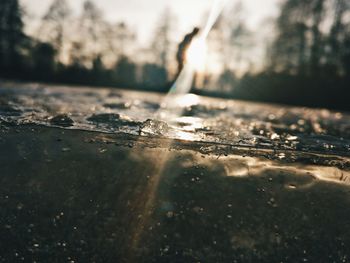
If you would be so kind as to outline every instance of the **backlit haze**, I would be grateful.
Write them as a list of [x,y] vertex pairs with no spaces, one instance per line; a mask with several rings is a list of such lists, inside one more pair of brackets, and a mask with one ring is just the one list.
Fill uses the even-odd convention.
[[[165,8],[170,8],[177,18],[177,32],[174,34],[176,38],[181,38],[183,34],[190,30],[197,24],[201,25],[205,14],[212,6],[213,0],[179,0],[175,1],[163,0],[131,0],[127,1],[121,0],[100,0],[95,2],[102,10],[106,18],[113,22],[123,21],[134,27],[138,33],[139,40],[144,43],[148,41],[154,31],[154,27],[160,15]],[[260,22],[267,17],[275,15],[277,11],[276,0],[259,1],[247,0],[244,3],[249,19],[247,19],[248,24],[254,28],[259,27]],[[29,15],[40,17],[45,13],[51,2],[46,0],[21,0],[24,6]],[[84,0],[74,0],[69,2],[73,12],[78,15]],[[227,7],[228,8],[237,1],[229,0]]]
[[[202,72],[200,81],[204,81],[204,75],[208,73],[217,76],[229,68],[235,71],[236,76],[241,76],[248,72],[258,72],[265,66],[266,48],[273,36],[273,26],[269,23],[279,14],[278,0],[257,1],[253,0],[227,0],[221,14],[225,18],[218,23],[220,29],[209,33],[208,48],[205,56],[194,54],[197,58],[193,59],[193,52],[186,57],[192,57],[196,70]],[[123,44],[122,52],[137,64],[152,63],[160,63],[156,60],[162,60],[161,54],[154,56],[155,44],[162,19],[170,14],[171,30],[168,34],[169,46],[166,61],[166,66],[170,80],[175,75],[177,67],[176,56],[175,56],[178,43],[196,26],[204,29],[207,22],[209,13],[218,1],[214,0],[179,0],[175,1],[157,0],[149,0],[145,1],[135,0],[124,1],[120,0],[102,0],[93,2],[101,12],[104,20],[114,25],[125,23],[129,31],[135,34],[134,44]],[[26,25],[25,29],[28,35],[38,38],[42,41],[48,41],[40,36],[42,20],[53,1],[41,0],[22,0],[22,5],[26,14]],[[230,31],[237,30],[228,25],[228,21],[242,22],[245,26],[244,30],[249,34],[248,38],[243,38],[245,33],[235,40],[236,49],[230,50],[223,34],[227,37]],[[82,13],[84,0],[67,0],[73,20],[77,21]],[[65,42],[61,50],[60,59],[64,64],[69,64],[71,45]],[[103,59],[104,64],[109,68],[115,65],[115,57],[106,55]],[[105,40],[99,37],[94,47],[107,44]],[[72,42],[77,34],[73,32],[68,33]],[[68,23],[68,30],[74,30],[75,24]],[[94,53],[92,46],[90,53]],[[240,11],[236,12],[238,5]],[[92,65],[86,64],[89,68]],[[49,29],[46,34],[52,30]],[[168,11],[167,15],[163,15]]]

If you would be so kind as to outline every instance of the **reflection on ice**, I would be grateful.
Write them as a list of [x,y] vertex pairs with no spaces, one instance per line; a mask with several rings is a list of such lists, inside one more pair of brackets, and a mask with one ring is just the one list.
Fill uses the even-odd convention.
[[175,137],[181,140],[192,141],[199,140],[200,138],[199,136],[193,133],[188,132],[184,131],[177,131],[175,136],[177,136]]
[[[162,121],[170,128],[168,132],[153,132],[141,133],[145,136],[151,136],[155,135],[175,139],[191,138],[208,143],[218,143],[238,146],[323,153],[345,156],[349,156],[350,146],[350,118],[349,114],[322,110],[277,106],[229,100],[213,99],[190,94],[184,95],[171,94],[165,97],[159,94],[106,89],[99,89],[56,87],[48,87],[25,84],[13,86],[3,84],[0,88],[1,95],[6,99],[0,101],[0,118],[9,122],[22,123],[32,123],[63,127],[67,129],[80,129],[111,133],[119,132],[136,135],[140,134],[141,127],[147,120]],[[70,120],[60,119],[56,116],[68,116]],[[195,133],[195,139],[191,136],[185,132]]]
[[169,94],[163,98],[161,103],[161,107],[159,113],[159,114],[162,118],[166,118],[170,116],[177,117],[181,116],[183,112],[186,107],[190,107],[196,105],[200,102],[200,97],[196,95],[192,94],[180,94],[178,95],[174,94]]
[[197,105],[199,102],[200,101],[199,96],[192,94],[187,94],[183,95],[179,95],[174,98],[176,104],[181,107],[187,107],[195,105]]
[[169,131],[169,127],[167,123],[166,122],[150,119],[147,120],[141,124],[140,129],[141,134],[144,133],[151,135],[162,135],[166,136]]
[[[319,180],[326,181],[348,185],[350,185],[350,171],[340,169],[336,167],[311,165],[286,164],[259,158],[234,156],[234,158],[230,157],[222,157],[223,163],[225,163],[225,170],[227,176],[239,177],[246,176],[260,176],[264,170],[268,170],[281,171],[279,177],[283,176],[283,173],[293,174],[297,174],[304,173],[308,177],[313,180]],[[295,183],[291,185],[295,185]]]
[[176,118],[174,121],[170,122],[173,123],[184,130],[185,131],[190,131],[195,132],[197,128],[198,129],[204,128],[203,127],[203,119],[194,117],[193,117],[184,116]]

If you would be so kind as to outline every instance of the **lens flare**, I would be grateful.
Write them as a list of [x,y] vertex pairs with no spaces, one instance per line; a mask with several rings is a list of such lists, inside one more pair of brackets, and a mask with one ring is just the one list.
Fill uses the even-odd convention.
[[205,27],[203,31],[202,32],[202,36],[204,39],[207,38],[208,35],[223,10],[230,0],[214,0],[212,5],[208,19]]
[[186,60],[192,68],[196,71],[204,71],[206,62],[207,47],[206,42],[204,38],[196,38],[198,39],[194,39],[186,53]]
[[[191,89],[192,84],[195,72],[203,71],[206,64],[206,54],[207,52],[206,39],[213,26],[217,20],[226,5],[230,0],[213,0],[213,4],[206,24],[204,28],[201,32],[199,38],[194,39],[192,43],[187,51],[186,56],[187,63],[175,82],[171,88],[168,94],[184,94],[188,93]],[[166,98],[166,103],[168,104],[170,98]]]

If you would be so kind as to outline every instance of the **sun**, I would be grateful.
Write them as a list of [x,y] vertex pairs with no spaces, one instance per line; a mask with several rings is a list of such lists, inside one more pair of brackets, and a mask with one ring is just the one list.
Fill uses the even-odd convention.
[[186,62],[197,71],[204,71],[206,62],[207,48],[206,42],[204,38],[197,38],[193,40],[186,53]]

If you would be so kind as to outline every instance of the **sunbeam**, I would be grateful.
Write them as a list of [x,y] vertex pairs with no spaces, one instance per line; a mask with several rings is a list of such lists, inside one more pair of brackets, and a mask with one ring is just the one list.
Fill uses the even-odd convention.
[[[184,68],[170,90],[168,94],[169,96],[174,94],[181,95],[187,94],[190,90],[193,82],[194,73],[203,70],[205,63],[207,49],[207,45],[206,43],[209,33],[229,0],[214,0],[209,16],[204,28],[200,34],[200,36],[194,39],[189,48],[186,55],[187,62]],[[163,104],[171,106],[171,99],[167,95]]]

